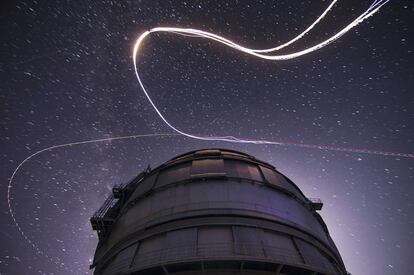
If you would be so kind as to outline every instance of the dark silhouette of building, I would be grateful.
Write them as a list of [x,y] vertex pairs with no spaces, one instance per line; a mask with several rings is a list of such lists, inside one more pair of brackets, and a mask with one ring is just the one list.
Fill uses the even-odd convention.
[[113,193],[91,219],[92,229],[97,230],[99,241],[95,254],[93,265],[95,274],[294,274],[347,274],[339,253],[329,234],[325,223],[316,211],[322,209],[322,201],[308,199],[292,181],[275,170],[273,166],[246,154],[226,149],[206,149],[186,153],[166,162],[153,170],[147,169],[128,183],[113,188]]

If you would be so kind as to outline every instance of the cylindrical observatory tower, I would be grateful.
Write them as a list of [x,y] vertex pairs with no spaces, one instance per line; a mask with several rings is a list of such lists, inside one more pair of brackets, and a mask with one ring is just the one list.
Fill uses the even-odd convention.
[[152,170],[148,169],[127,183],[113,188],[113,193],[91,219],[92,228],[98,232],[99,240],[92,266],[95,274],[277,274],[283,275],[328,274],[347,274],[345,267],[325,224],[316,211],[322,208],[320,200],[308,199],[295,184],[279,172],[271,165],[246,154],[226,149],[207,149],[190,152],[179,156]]

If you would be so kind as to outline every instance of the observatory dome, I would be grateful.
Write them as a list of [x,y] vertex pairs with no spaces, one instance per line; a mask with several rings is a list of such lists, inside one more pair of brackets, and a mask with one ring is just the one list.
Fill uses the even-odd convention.
[[317,211],[322,209],[322,203],[319,199],[308,199],[295,184],[271,165],[247,154],[231,150],[214,148],[194,151],[176,157],[152,170],[148,168],[127,183],[115,186],[112,193],[91,219],[92,229],[97,230],[99,241],[92,266],[95,274],[280,274],[347,274],[341,257],[329,234],[327,227]]

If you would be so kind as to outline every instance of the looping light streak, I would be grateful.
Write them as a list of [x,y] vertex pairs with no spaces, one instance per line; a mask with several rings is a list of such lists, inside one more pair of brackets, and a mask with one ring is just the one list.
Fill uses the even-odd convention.
[[179,129],[169,122],[164,116],[153,101],[144,85],[139,73],[137,63],[139,50],[145,38],[154,33],[169,33],[191,37],[204,38],[212,40],[247,54],[255,56],[262,59],[278,61],[279,60],[288,60],[302,56],[320,49],[330,44],[339,38],[347,32],[374,14],[384,5],[390,0],[377,0],[372,3],[368,9],[355,19],[351,23],[329,38],[321,42],[306,49],[287,54],[269,54],[287,46],[297,41],[301,38],[319,23],[333,7],[337,0],[334,0],[316,21],[311,24],[307,29],[297,36],[289,41],[279,46],[267,49],[251,49],[238,44],[228,39],[213,33],[195,29],[171,27],[157,27],[144,32],[137,39],[133,49],[133,63],[136,76],[141,88],[152,107],[165,124],[174,131],[182,135],[195,139],[209,141],[222,141],[239,143],[260,144],[267,144],[287,146],[292,146],[317,149],[350,152],[355,153],[372,154],[414,158],[414,153],[393,152],[378,150],[374,150],[359,148],[350,148],[320,145],[289,142],[262,140],[248,139],[231,136],[201,136],[187,133]]
[[322,48],[328,45],[336,40],[369,17],[376,13],[382,6],[389,2],[389,0],[375,0],[368,9],[348,25],[331,37],[313,46],[306,49],[288,54],[274,55],[270,54],[288,46],[299,40],[304,36],[320,22],[332,8],[338,0],[333,0],[324,12],[306,29],[294,38],[287,42],[278,46],[266,49],[253,49],[242,46],[230,40],[218,35],[204,31],[195,29],[168,27],[157,27],[143,33],[136,41],[133,52],[133,62],[136,76],[143,92],[158,115],[164,122],[167,126],[178,134],[145,134],[106,138],[75,142],[51,146],[35,152],[23,160],[14,170],[9,180],[7,190],[7,197],[8,209],[15,225],[20,233],[27,242],[33,247],[36,252],[70,272],[74,272],[57,258],[52,257],[40,249],[40,248],[25,232],[18,222],[12,206],[12,200],[11,192],[16,175],[23,165],[36,156],[44,152],[51,151],[60,148],[70,147],[79,145],[139,138],[148,137],[171,136],[177,136],[181,135],[195,139],[209,141],[220,141],[253,144],[268,144],[328,150],[380,155],[402,157],[414,158],[414,153],[385,152],[386,151],[339,147],[289,142],[245,139],[232,136],[199,136],[186,133],[178,129],[174,126],[164,117],[151,98],[145,88],[138,72],[137,63],[137,58],[140,46],[146,37],[153,33],[162,32],[169,33],[196,38],[204,38],[212,40],[242,52],[248,54],[264,59],[271,60],[286,60],[296,58]]

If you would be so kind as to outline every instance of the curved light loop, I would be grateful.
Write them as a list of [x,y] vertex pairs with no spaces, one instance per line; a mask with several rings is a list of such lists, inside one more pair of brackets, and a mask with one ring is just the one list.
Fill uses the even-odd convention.
[[150,34],[157,33],[169,33],[191,37],[196,37],[209,39],[250,55],[263,59],[276,61],[293,59],[302,56],[320,49],[332,43],[353,28],[374,14],[384,5],[390,0],[377,0],[372,3],[368,9],[341,30],[327,39],[306,49],[286,54],[268,54],[285,47],[297,41],[307,33],[319,22],[323,19],[337,1],[338,0],[334,0],[316,21],[309,26],[305,31],[289,41],[279,46],[267,49],[251,49],[238,44],[226,38],[213,33],[191,28],[163,27],[157,27],[144,32],[137,39],[133,49],[133,63],[136,76],[141,88],[149,102],[157,114],[166,125],[175,132],[190,138],[208,141],[223,141],[240,143],[261,144],[269,144],[287,146],[292,146],[308,148],[370,154],[404,157],[414,157],[414,153],[408,153],[396,152],[358,148],[349,148],[311,144],[288,142],[265,140],[248,139],[231,136],[201,136],[187,133],[179,129],[169,122],[164,116],[153,101],[144,85],[139,73],[137,64],[138,56],[142,43]]

